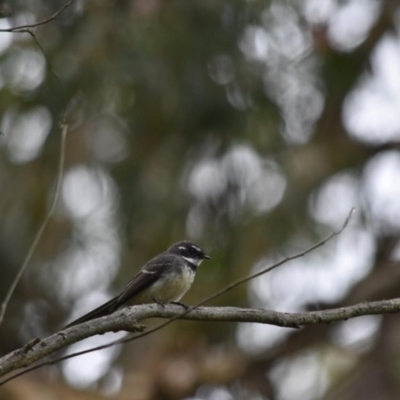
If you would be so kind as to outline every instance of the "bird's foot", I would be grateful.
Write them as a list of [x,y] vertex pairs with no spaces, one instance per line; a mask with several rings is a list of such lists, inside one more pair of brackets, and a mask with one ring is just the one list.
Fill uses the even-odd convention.
[[189,310],[190,308],[191,307],[183,303],[175,301],[171,301],[173,302],[170,302],[170,304],[178,305],[182,307],[186,310]]
[[153,297],[152,298],[152,299],[155,303],[163,308],[165,308],[165,303],[160,301]]

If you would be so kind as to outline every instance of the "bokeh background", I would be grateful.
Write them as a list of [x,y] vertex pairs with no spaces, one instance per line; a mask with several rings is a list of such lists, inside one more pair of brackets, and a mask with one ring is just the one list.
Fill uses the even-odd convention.
[[[195,283],[183,301],[192,305],[233,280],[306,248],[340,227],[352,206],[358,209],[346,231],[335,240],[307,256],[228,293],[209,304],[267,308],[282,311],[314,310],[400,296],[400,3],[396,0],[225,0],[77,0],[58,19],[37,29],[35,33],[64,89],[50,72],[45,56],[27,33],[0,33],[0,296],[4,297],[49,206],[55,188],[60,141],[59,119],[65,102],[70,129],[66,149],[66,165],[59,204],[29,267],[13,298],[0,331],[0,350],[3,355],[35,337],[46,335],[116,294],[145,262],[177,240],[188,238],[203,246],[213,259],[200,267]],[[176,399],[217,400],[246,399],[293,400],[400,399],[400,317],[392,315],[359,318],[340,323],[293,330],[255,324],[179,322],[145,339],[78,358],[28,374],[0,388],[0,399],[111,399],[124,400]],[[1,3],[0,28],[37,22],[55,13],[66,1],[14,0]],[[95,337],[70,347],[67,353],[122,337],[123,333]]]

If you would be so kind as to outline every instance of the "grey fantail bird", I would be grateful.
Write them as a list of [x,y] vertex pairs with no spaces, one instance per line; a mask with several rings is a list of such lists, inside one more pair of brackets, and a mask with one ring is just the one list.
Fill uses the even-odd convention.
[[137,304],[149,302],[153,301],[160,304],[178,302],[190,288],[193,282],[198,267],[204,259],[211,258],[197,245],[188,241],[181,241],[173,245],[167,250],[159,254],[144,265],[139,272],[125,287],[121,294],[113,298],[99,307],[67,325],[64,329],[90,320],[111,314],[123,305],[133,302]]

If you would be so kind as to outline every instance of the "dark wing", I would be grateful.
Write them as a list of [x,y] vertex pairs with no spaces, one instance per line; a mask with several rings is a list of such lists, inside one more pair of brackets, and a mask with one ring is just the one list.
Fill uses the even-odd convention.
[[141,270],[127,285],[121,294],[118,298],[115,309],[119,307],[139,294],[148,288],[154,283],[166,272],[171,268],[176,260],[176,256],[168,253],[164,252],[154,258],[144,265]]
[[166,253],[162,253],[155,257],[142,267],[141,271],[129,282],[121,294],[113,298],[99,307],[88,313],[64,327],[64,329],[90,320],[111,314],[117,309],[138,294],[145,290],[158,280],[161,275],[173,266],[173,263],[176,262],[176,256]]

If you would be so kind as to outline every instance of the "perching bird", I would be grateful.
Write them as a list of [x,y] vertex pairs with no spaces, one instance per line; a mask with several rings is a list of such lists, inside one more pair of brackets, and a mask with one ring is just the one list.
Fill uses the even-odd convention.
[[178,302],[190,288],[194,280],[197,268],[203,260],[210,258],[200,247],[193,243],[188,241],[181,241],[173,245],[166,251],[161,253],[145,264],[139,272],[127,285],[120,295],[113,298],[99,307],[67,325],[64,329],[90,320],[111,314],[120,307],[128,302],[134,301],[135,304],[150,302],[155,302],[161,304],[172,302]]

